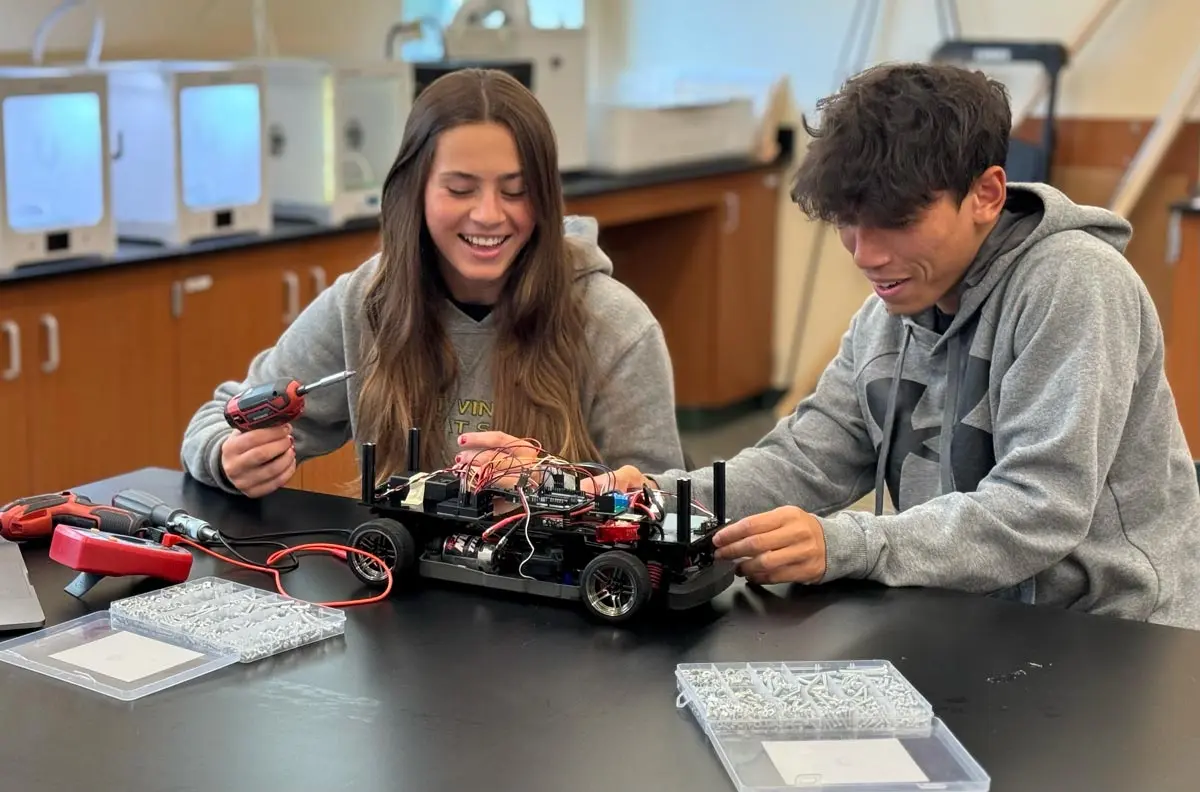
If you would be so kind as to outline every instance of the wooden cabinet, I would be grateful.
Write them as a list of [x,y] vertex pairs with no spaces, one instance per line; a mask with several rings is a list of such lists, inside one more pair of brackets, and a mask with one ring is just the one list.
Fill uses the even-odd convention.
[[691,411],[721,409],[763,394],[771,388],[772,369],[773,297],[775,271],[779,177],[774,171],[759,171],[691,182],[686,190],[660,185],[586,199],[570,207],[572,211],[597,217],[601,227],[601,246],[613,260],[615,277],[628,285],[643,299],[662,325],[674,369],[677,407]]
[[1177,209],[1179,226],[1179,251],[1172,288],[1173,301],[1170,324],[1166,329],[1165,366],[1181,422],[1193,457],[1200,460],[1200,312],[1195,308],[1200,291],[1200,212]]
[[[213,397],[214,390],[221,382],[244,379],[254,357],[271,346],[312,300],[340,274],[353,270],[369,257],[372,244],[364,244],[366,235],[350,234],[303,240],[290,244],[259,245],[233,254],[224,253],[201,257],[178,264],[171,287],[171,309],[175,324],[174,340],[177,358],[186,362],[179,374],[180,404],[184,426],[197,407]],[[298,470],[288,486],[303,489],[307,465]]]
[[[0,281],[0,485],[0,500],[72,487],[145,466],[178,467],[180,442],[190,418],[223,381],[244,379],[253,356],[272,345],[318,293],[378,251],[377,229],[274,239],[162,259],[113,264],[83,272]],[[601,242],[615,263],[615,275],[643,298],[661,321],[673,359],[680,407],[720,407],[769,389],[778,176],[766,169],[621,190],[568,201],[568,212],[597,216],[602,226]],[[358,468],[353,442],[330,455],[304,463],[288,486],[357,498]]]
[[777,248],[776,234],[780,179],[777,173],[748,175],[736,189],[727,189],[724,194],[725,211],[722,233],[721,257],[717,267],[715,299],[712,306],[711,322],[715,332],[713,345],[718,366],[710,374],[709,391],[712,395],[704,406],[724,406],[760,396],[772,377],[774,317],[773,313]]
[[4,422],[15,424],[12,444],[6,431],[5,456],[20,460],[24,472],[5,471],[0,483],[1,498],[78,486],[113,473],[148,465],[177,465],[175,350],[171,346],[169,309],[162,284],[164,272],[152,266],[93,271],[69,278],[42,279],[6,289],[5,304],[21,306],[5,312],[6,339],[15,329],[19,337],[19,373],[4,387]]
[[32,312],[18,307],[11,295],[0,289],[0,505],[32,492],[30,433],[26,415],[32,390],[28,383],[24,335],[31,332]]

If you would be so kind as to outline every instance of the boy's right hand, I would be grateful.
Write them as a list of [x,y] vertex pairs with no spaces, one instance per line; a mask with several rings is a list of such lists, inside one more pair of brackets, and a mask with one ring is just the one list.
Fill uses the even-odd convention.
[[225,475],[236,488],[248,497],[255,498],[262,497],[284,486],[292,477],[296,470],[295,448],[290,424],[230,434],[221,444],[221,464]]

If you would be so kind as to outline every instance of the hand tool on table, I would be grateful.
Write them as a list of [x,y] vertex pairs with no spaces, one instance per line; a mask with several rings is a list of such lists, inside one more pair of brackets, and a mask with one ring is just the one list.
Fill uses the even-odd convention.
[[317,389],[341,382],[357,373],[352,370],[346,370],[320,379],[309,384],[304,384],[294,379],[278,379],[273,382],[250,387],[230,399],[224,408],[224,416],[228,424],[235,429],[242,432],[290,423],[302,414],[305,404],[305,395]]
[[57,526],[64,525],[122,535],[135,536],[145,533],[151,525],[144,517],[123,508],[95,503],[86,497],[67,491],[20,498],[0,508],[0,537],[13,541],[44,539],[52,536]]
[[207,522],[191,515],[182,508],[171,506],[161,499],[149,493],[133,489],[123,489],[114,496],[112,501],[114,506],[140,516],[151,526],[161,529],[166,532],[185,536],[197,542],[206,543],[219,541],[218,532]]
[[192,555],[185,547],[164,545],[148,539],[74,527],[69,525],[60,525],[55,528],[49,554],[51,559],[79,573],[64,590],[79,599],[105,577],[138,575],[160,579],[170,583],[181,583],[189,577],[193,561]]

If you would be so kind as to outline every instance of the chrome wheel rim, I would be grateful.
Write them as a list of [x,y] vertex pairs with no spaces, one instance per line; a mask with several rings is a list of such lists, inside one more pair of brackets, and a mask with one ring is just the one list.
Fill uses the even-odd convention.
[[[355,543],[355,547],[373,555],[382,561],[391,569],[395,569],[399,552],[388,535],[379,530],[372,529],[361,534]],[[386,580],[388,574],[378,564],[366,557],[357,553],[349,553],[349,562],[354,570],[365,579],[374,582],[382,582]]]
[[597,567],[587,580],[585,592],[590,606],[599,613],[611,618],[623,616],[633,609],[637,591],[637,584],[632,573],[626,568],[612,564]]

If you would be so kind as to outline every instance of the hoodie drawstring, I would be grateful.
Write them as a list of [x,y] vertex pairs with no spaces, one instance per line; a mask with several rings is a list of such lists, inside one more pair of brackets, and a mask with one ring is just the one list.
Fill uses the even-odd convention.
[[883,515],[884,494],[886,487],[886,473],[894,429],[895,413],[902,372],[912,334],[912,328],[907,326],[893,374],[888,398],[880,450],[878,455],[875,482],[875,516]]

